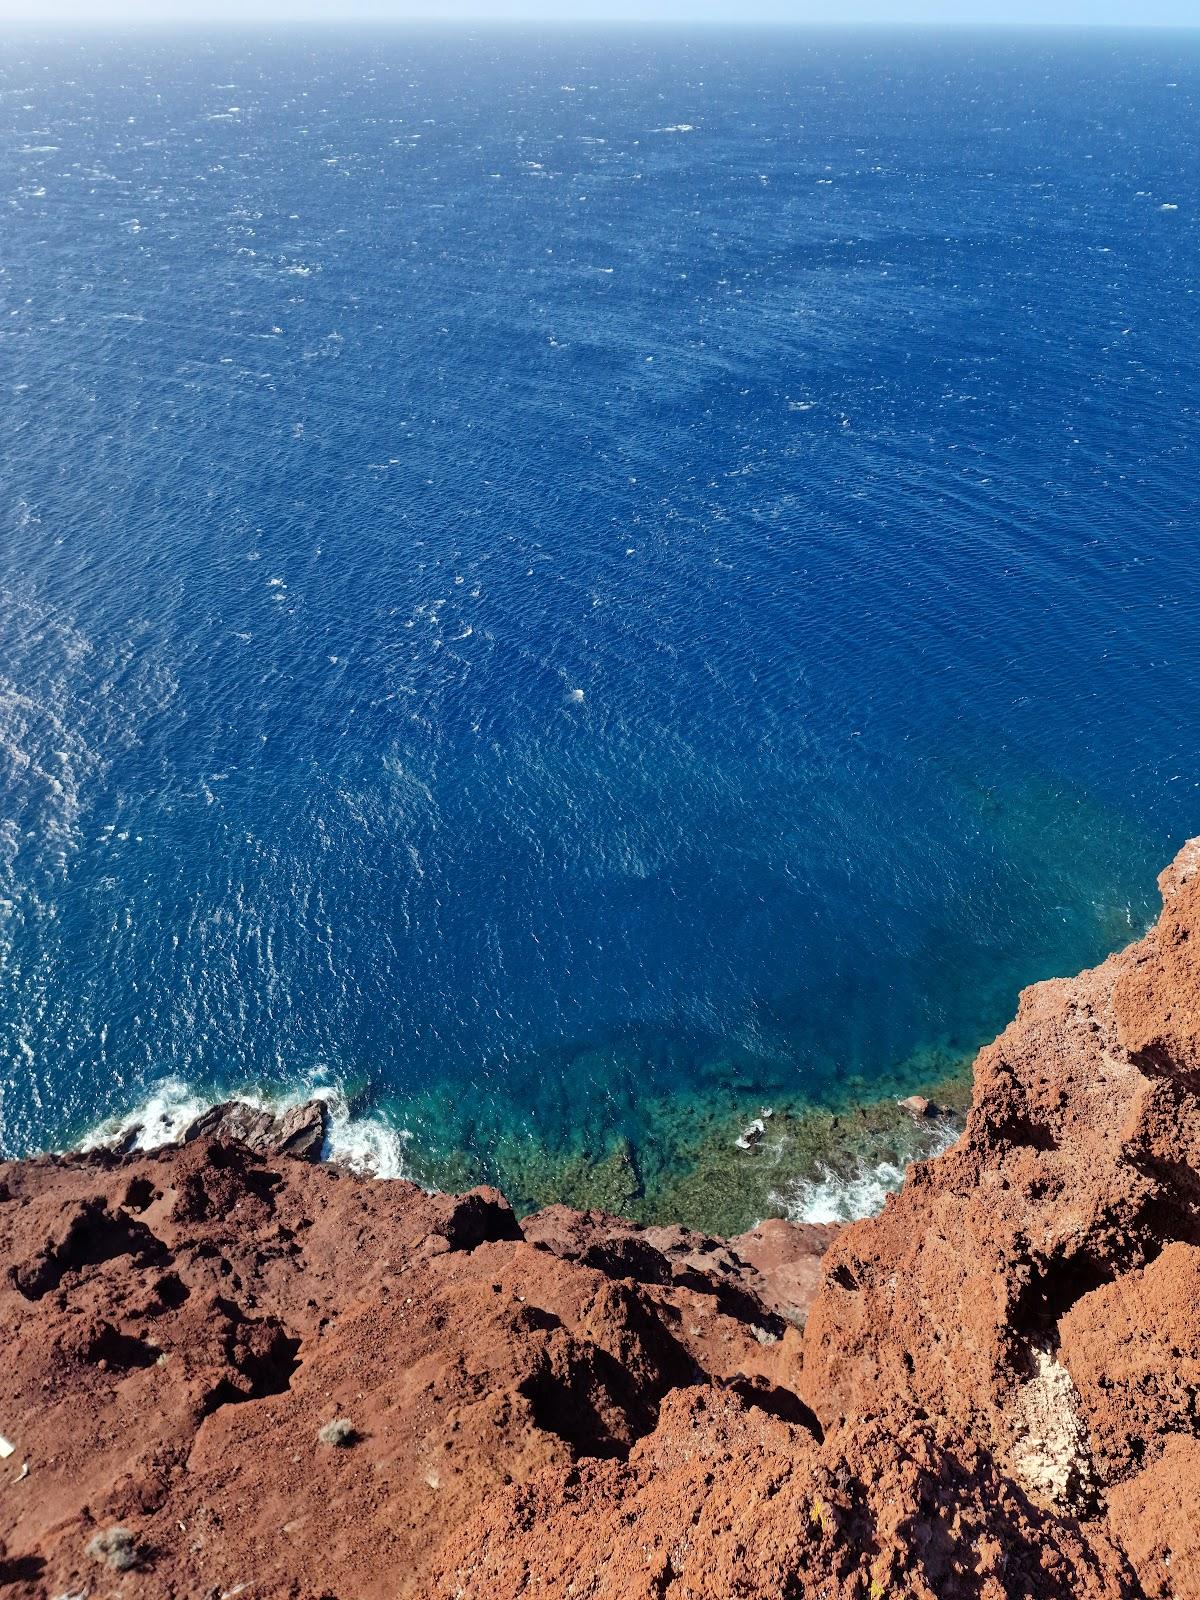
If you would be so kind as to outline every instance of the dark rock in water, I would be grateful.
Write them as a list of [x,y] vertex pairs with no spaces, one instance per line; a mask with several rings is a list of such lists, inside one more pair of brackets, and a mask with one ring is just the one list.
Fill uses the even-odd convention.
[[211,1107],[190,1123],[184,1131],[181,1142],[188,1144],[202,1138],[212,1138],[226,1141],[235,1140],[260,1153],[290,1156],[297,1159],[314,1161],[319,1159],[328,1130],[328,1110],[324,1101],[313,1099],[277,1114],[241,1101],[227,1101]]
[[219,1103],[205,1110],[184,1129],[181,1142],[187,1144],[202,1138],[215,1138],[225,1140],[237,1140],[253,1148],[261,1148],[264,1136],[275,1125],[274,1115],[239,1101],[228,1101]]
[[319,1100],[311,1100],[287,1110],[278,1121],[276,1129],[271,1138],[271,1147],[279,1153],[303,1160],[315,1161],[319,1159],[327,1136],[329,1116],[326,1102]]
[[763,1139],[765,1132],[765,1125],[764,1120],[760,1117],[754,1119],[743,1131],[735,1141],[737,1148],[747,1150],[753,1149]]
[[105,1142],[103,1147],[115,1155],[122,1156],[129,1155],[136,1149],[138,1141],[144,1130],[144,1124],[136,1123],[124,1129],[112,1142]]

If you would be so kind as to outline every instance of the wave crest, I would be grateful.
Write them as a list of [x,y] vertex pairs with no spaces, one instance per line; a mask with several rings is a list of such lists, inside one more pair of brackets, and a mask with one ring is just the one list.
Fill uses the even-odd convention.
[[904,1182],[906,1167],[913,1161],[929,1159],[946,1151],[958,1138],[961,1128],[954,1119],[947,1119],[906,1159],[861,1160],[853,1169],[838,1171],[821,1163],[812,1176],[794,1179],[771,1198],[788,1221],[795,1223],[846,1223],[874,1216],[882,1210],[889,1194],[897,1192]]
[[338,1086],[319,1082],[276,1097],[245,1090],[225,1097],[203,1096],[184,1080],[169,1077],[157,1084],[146,1098],[127,1113],[108,1118],[89,1131],[76,1147],[85,1152],[130,1139],[130,1149],[147,1151],[182,1142],[186,1131],[201,1114],[224,1099],[236,1100],[278,1116],[307,1100],[321,1100],[328,1107],[329,1125],[321,1157],[365,1176],[413,1181],[408,1155],[411,1132],[394,1126],[378,1115],[355,1115],[345,1094]]

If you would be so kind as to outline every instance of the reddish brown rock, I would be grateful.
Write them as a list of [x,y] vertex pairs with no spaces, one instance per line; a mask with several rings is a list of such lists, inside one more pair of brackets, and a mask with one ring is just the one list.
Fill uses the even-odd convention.
[[313,1152],[313,1130],[268,1128],[228,1108],[187,1146],[146,1155],[44,1158],[0,1168],[1,1434],[15,1449],[0,1461],[0,1587],[22,1600],[74,1595],[460,1600],[884,1600],[1095,1600],[1200,1598],[1200,1107],[1200,847],[1191,846],[1163,877],[1163,920],[1144,940],[1082,977],[1029,989],[1012,1026],[979,1057],[967,1132],[949,1153],[916,1169],[879,1218],[837,1232],[769,1221],[730,1242],[556,1207],[520,1223],[494,1190],[444,1197],[286,1157]]
[[919,1121],[938,1117],[941,1113],[941,1108],[934,1102],[925,1096],[914,1094],[900,1100],[898,1104],[915,1119]]
[[[1194,1553],[1200,1540],[1200,1480],[1192,1478],[1180,1503],[1154,1465],[1167,1455],[1181,1468],[1195,1458],[1200,1335],[1193,1294],[1200,1265],[1200,1107],[1195,1078],[1200,1020],[1200,974],[1192,948],[1200,938],[1200,847],[1193,841],[1160,880],[1165,913],[1147,938],[1077,979],[1040,984],[1022,995],[1017,1019],[976,1061],[974,1098],[965,1134],[953,1150],[919,1168],[878,1219],[847,1229],[825,1258],[825,1283],[807,1327],[803,1392],[830,1431],[871,1407],[880,1416],[921,1413],[944,1418],[987,1451],[1034,1508],[1071,1515],[1097,1551],[1101,1542],[1123,1552],[1134,1583],[1149,1593],[1196,1596]],[[1140,1508],[1136,1538],[1129,1515],[1134,1503]]]
[[1197,1486],[1200,1482],[1200,1439],[1176,1434],[1165,1436],[1161,1455],[1149,1468],[1113,1486],[1107,1497],[1109,1523],[1117,1540],[1123,1545],[1141,1581],[1144,1593],[1155,1600],[1185,1600],[1200,1593],[1200,1540],[1197,1536]]
[[566,1259],[577,1260],[615,1276],[626,1276],[649,1283],[687,1287],[712,1296],[753,1324],[757,1320],[773,1339],[781,1333],[780,1320],[802,1327],[820,1280],[820,1261],[840,1226],[836,1224],[793,1224],[773,1218],[726,1242],[680,1227],[645,1227],[598,1212],[579,1213],[556,1205],[525,1219],[524,1238]]
[[787,1320],[802,1328],[821,1282],[821,1261],[840,1228],[839,1224],[792,1224],[777,1218],[770,1218],[729,1241],[730,1249],[757,1274],[754,1286],[760,1299]]
[[1200,948],[1197,943],[1195,915],[1200,883],[1200,839],[1190,840],[1158,882],[1163,898],[1163,912],[1156,927],[1128,956],[1113,988],[1121,1044],[1145,1071],[1158,1072],[1173,1082],[1186,1081],[1194,1092],[1200,1067],[1200,1009],[1193,1000],[1200,985]]

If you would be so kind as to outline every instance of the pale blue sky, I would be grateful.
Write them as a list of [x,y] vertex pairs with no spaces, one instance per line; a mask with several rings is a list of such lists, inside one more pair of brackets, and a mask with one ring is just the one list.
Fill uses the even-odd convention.
[[1062,25],[1197,26],[1200,21],[1200,0],[0,0],[0,22],[47,26],[59,23],[100,25],[159,24],[288,23],[425,20],[530,22],[562,25],[579,22],[715,24],[896,23],[945,24],[1057,24]]

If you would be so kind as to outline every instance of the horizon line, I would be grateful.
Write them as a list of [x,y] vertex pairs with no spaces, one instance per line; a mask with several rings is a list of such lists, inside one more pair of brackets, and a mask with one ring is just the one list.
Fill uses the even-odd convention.
[[541,17],[441,17],[416,14],[387,18],[366,15],[308,16],[287,20],[253,15],[207,22],[202,19],[141,18],[128,22],[83,18],[19,18],[0,23],[0,38],[11,33],[130,35],[140,33],[226,33],[372,30],[381,32],[410,31],[543,32],[557,34],[580,32],[760,33],[896,33],[1121,34],[1156,33],[1200,34],[1200,22],[1154,21],[1003,20],[861,19],[794,19],[752,18],[737,20],[618,17],[576,17],[564,21]]

